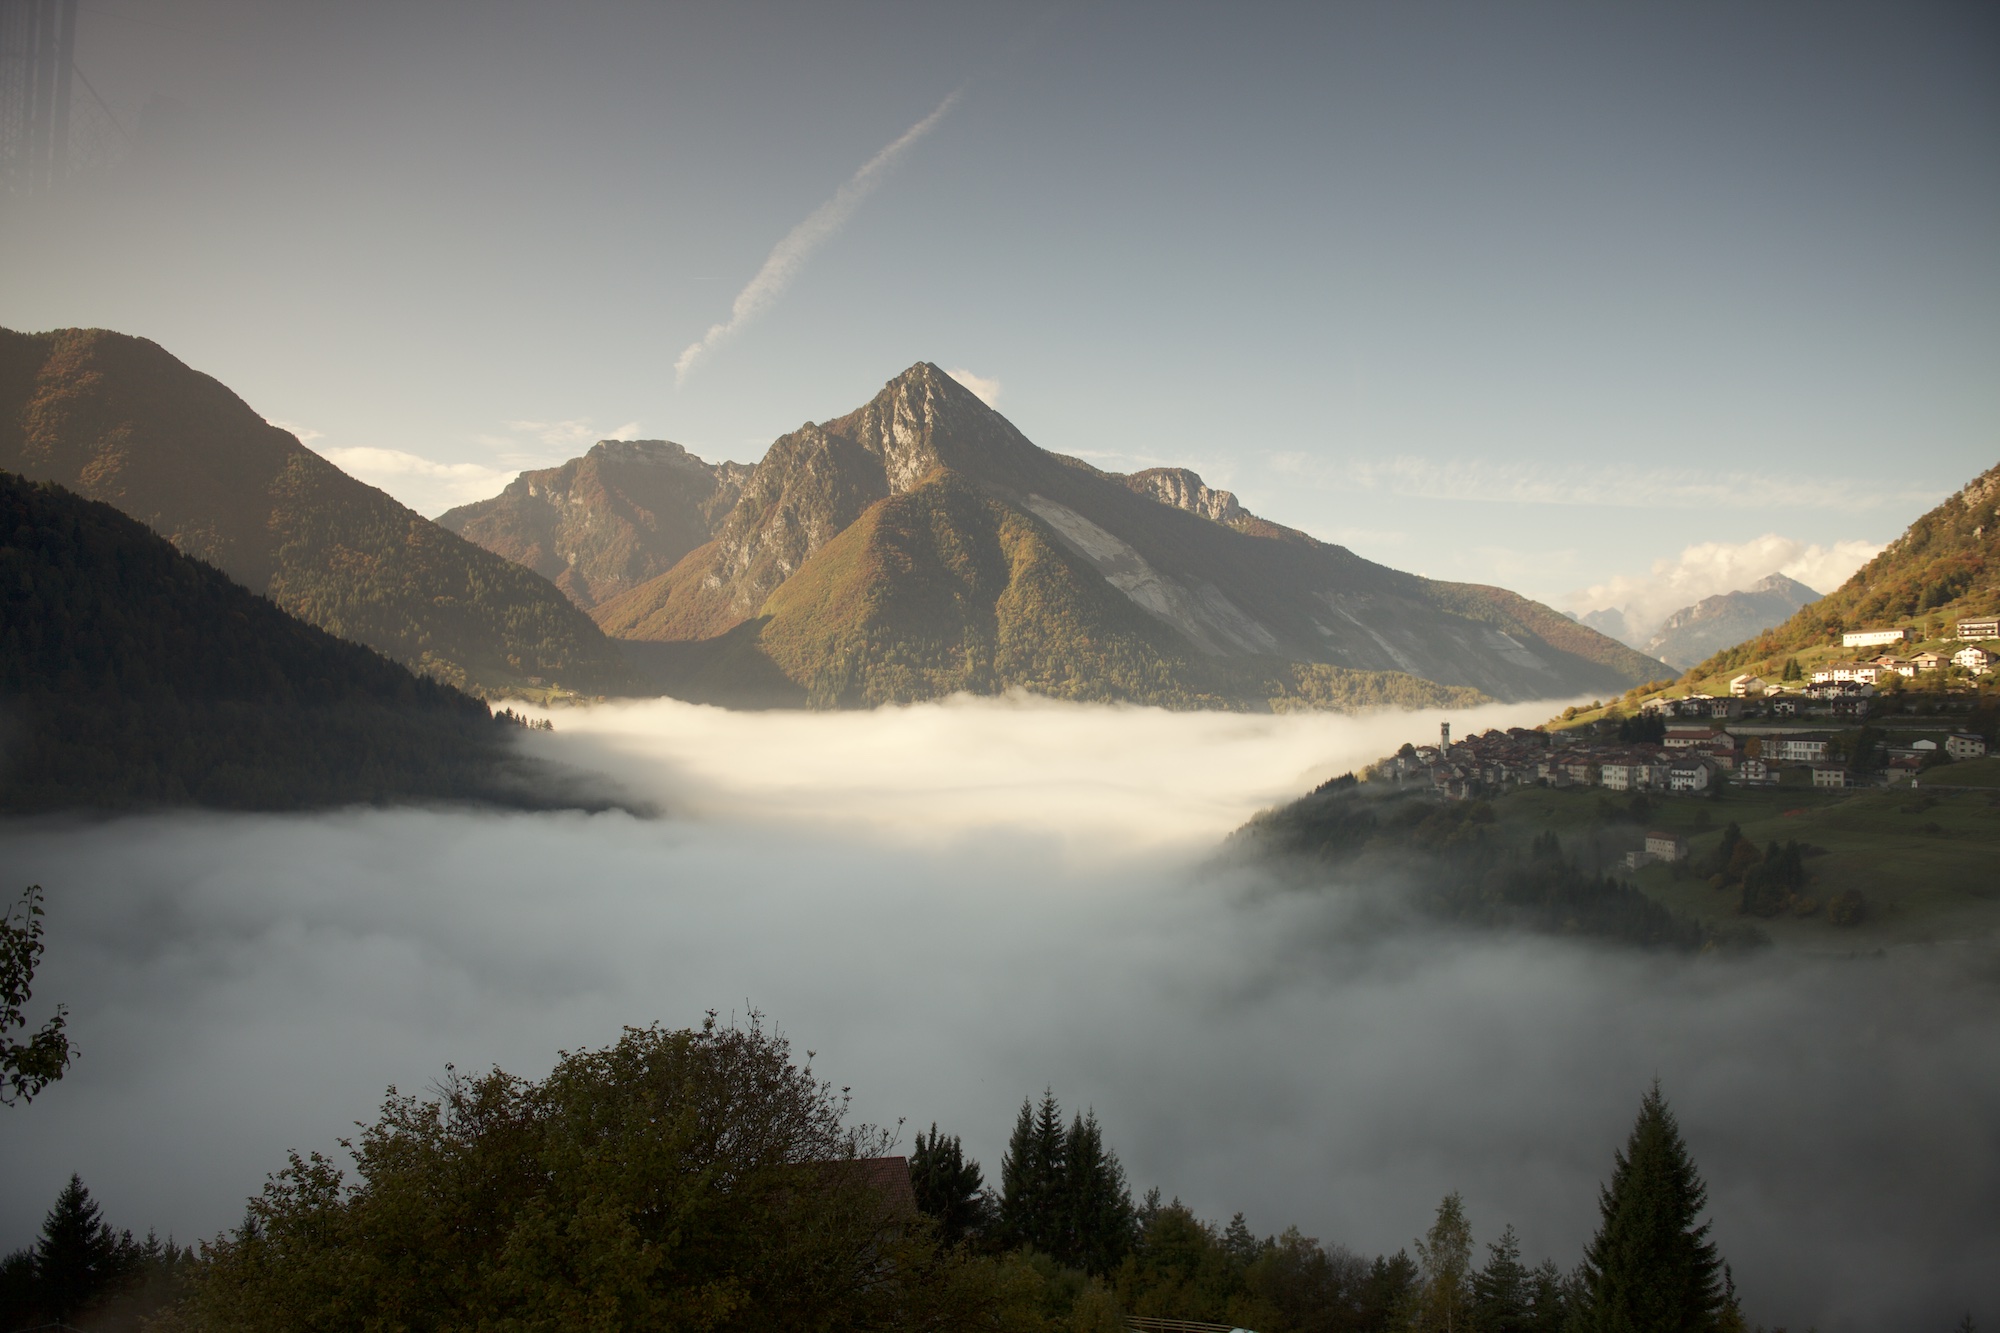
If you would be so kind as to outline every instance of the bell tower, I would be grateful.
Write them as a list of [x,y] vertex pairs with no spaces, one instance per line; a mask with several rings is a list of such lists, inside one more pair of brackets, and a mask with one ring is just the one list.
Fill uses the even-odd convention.
[[1441,756],[1447,756],[1451,746],[1451,727],[1447,720],[1441,724],[1441,731],[1440,752]]

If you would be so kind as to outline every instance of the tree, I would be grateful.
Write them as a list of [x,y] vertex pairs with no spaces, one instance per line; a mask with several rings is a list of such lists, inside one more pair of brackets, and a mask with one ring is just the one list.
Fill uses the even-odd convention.
[[0,1106],[25,1103],[63,1076],[75,1054],[65,1033],[66,1009],[62,1006],[25,1042],[16,1041],[8,1034],[27,1026],[26,1007],[31,998],[35,970],[43,952],[42,887],[32,884],[0,920]]
[[1002,1166],[1002,1190],[999,1231],[1003,1244],[1012,1247],[1027,1245],[1053,1255],[1062,1244],[1064,1134],[1059,1105],[1048,1088],[1038,1108],[1024,1097]]
[[1420,1276],[1411,1305],[1409,1328],[1426,1332],[1453,1333],[1470,1328],[1472,1235],[1459,1192],[1453,1190],[1440,1201],[1434,1223],[1424,1238],[1415,1241]]
[[1587,1248],[1583,1268],[1581,1327],[1594,1333],[1694,1333],[1714,1329],[1726,1308],[1722,1263],[1708,1235],[1711,1223],[1699,1220],[1707,1201],[1706,1189],[1690,1157],[1656,1079],[1645,1098],[1625,1148],[1616,1155],[1612,1179],[1600,1194],[1600,1227]]
[[920,1211],[938,1222],[940,1240],[949,1245],[978,1236],[988,1223],[986,1197],[982,1191],[982,1174],[978,1163],[965,1157],[958,1136],[943,1137],[933,1122],[928,1135],[918,1133],[909,1163],[913,1189]]
[[1488,1243],[1488,1262],[1472,1276],[1472,1323],[1479,1333],[1529,1333],[1534,1328],[1533,1313],[1534,1298],[1533,1275],[1521,1262],[1518,1238],[1513,1227],[1508,1224],[1497,1241]]
[[133,1276],[139,1264],[139,1249],[129,1232],[117,1233],[102,1219],[100,1210],[77,1175],[73,1174],[45,1219],[33,1252],[33,1273],[37,1300],[43,1312],[59,1323],[66,1323]]
[[932,1227],[911,1224],[865,1162],[886,1148],[886,1134],[845,1123],[846,1096],[791,1061],[788,1045],[752,1016],[748,1028],[705,1022],[699,1030],[630,1029],[609,1049],[564,1054],[540,1084],[497,1071],[472,1079],[450,1071],[429,1100],[389,1093],[379,1118],[349,1144],[354,1180],[324,1156],[295,1154],[251,1202],[244,1224],[203,1249],[186,1313],[194,1326],[235,1331],[361,1328],[689,1328],[710,1330],[942,1326],[992,1313],[1001,1282],[992,1264],[936,1245]]
[[1134,1230],[1134,1212],[1123,1169],[1115,1154],[1104,1147],[1102,1131],[1092,1110],[1076,1117],[1063,1143],[1060,1175],[1063,1224],[1058,1244],[1052,1252],[1066,1263],[1099,1277],[1111,1272],[1131,1247]]

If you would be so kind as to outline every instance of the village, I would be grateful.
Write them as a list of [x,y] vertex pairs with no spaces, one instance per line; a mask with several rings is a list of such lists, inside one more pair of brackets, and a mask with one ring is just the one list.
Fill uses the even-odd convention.
[[[1894,676],[1909,679],[1955,667],[1967,675],[1984,676],[2000,665],[2000,653],[1969,642],[1949,656],[1938,652],[1828,662],[1793,680],[1769,680],[1747,673],[1731,679],[1727,696],[1699,692],[1647,699],[1632,718],[1604,718],[1580,727],[1491,730],[1453,742],[1446,722],[1435,745],[1408,744],[1367,769],[1367,780],[1425,784],[1448,801],[1490,796],[1516,786],[1596,787],[1608,792],[1699,796],[1728,783],[1757,787],[1785,784],[1832,790],[1862,785],[1922,785],[1924,772],[1944,762],[1981,758],[1988,752],[1986,736],[1970,730],[1948,730],[1935,734],[1866,736],[1858,731],[1884,708],[1883,686]],[[1866,629],[1843,634],[1844,648],[1886,647],[1911,641],[1908,629]],[[1960,641],[2000,641],[2000,619],[1959,621],[1955,634]]]

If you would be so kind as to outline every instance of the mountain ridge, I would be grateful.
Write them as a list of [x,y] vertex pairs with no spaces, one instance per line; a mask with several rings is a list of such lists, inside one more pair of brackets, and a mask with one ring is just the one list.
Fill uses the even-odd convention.
[[[1185,469],[1152,469],[1128,478],[1040,448],[935,365],[918,362],[855,411],[781,435],[752,472],[715,538],[654,579],[593,608],[593,617],[613,637],[660,642],[713,639],[767,614],[759,637],[790,644],[786,618],[804,611],[776,594],[867,511],[947,471],[1021,517],[1175,636],[1169,657],[1229,659],[1261,679],[1278,663],[1351,672],[1389,672],[1501,698],[1547,697],[1623,687],[1661,674],[1660,664],[1519,596],[1480,585],[1437,583],[1364,560],[1347,550],[1256,517]],[[1237,705],[1269,706],[1230,669]],[[791,677],[815,676],[823,665],[792,659]]]
[[292,434],[270,424],[218,380],[194,370],[148,340],[100,329],[65,329],[35,334],[0,329],[0,467],[107,502],[304,620],[451,683],[488,692],[558,684],[591,695],[626,687],[631,676],[623,659],[587,616],[538,575],[453,534],[305,448]]
[[1773,573],[1744,588],[1705,598],[1668,616],[1646,645],[1645,651],[1679,669],[1691,667],[1707,656],[1782,623],[1802,607],[1821,598],[1817,591],[1780,573]]

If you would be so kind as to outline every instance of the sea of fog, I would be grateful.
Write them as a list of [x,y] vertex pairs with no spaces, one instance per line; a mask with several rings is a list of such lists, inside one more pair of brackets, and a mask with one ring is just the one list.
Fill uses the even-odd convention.
[[[1219,840],[1251,813],[1437,728],[1438,714],[1258,717],[1064,705],[1014,698],[831,715],[730,713],[669,702],[566,711],[522,742],[553,761],[606,775],[656,816],[401,810],[286,817],[190,815],[0,826],[5,883],[47,886],[48,948],[36,1001],[67,1003],[82,1060],[33,1105],[0,1112],[0,1247],[27,1243],[69,1172],[80,1172],[115,1224],[191,1239],[227,1227],[289,1148],[329,1150],[395,1086],[422,1090],[451,1062],[539,1076],[560,1051],[611,1043],[622,1026],[761,1011],[874,1121],[960,1133],[992,1178],[1020,1099],[1050,1086],[1066,1107],[1094,1106],[1138,1191],[1156,1185],[1219,1220],[1240,1209],[1259,1233],[1290,1225],[1368,1254],[1409,1245],[1447,1190],[1461,1190],[1482,1243],[1512,1221],[1530,1259],[1573,1264],[1596,1219],[1596,1195],[1650,1080],[1660,1077],[1711,1189],[1715,1232],[1754,1319],[1832,1330],[1950,1328],[1962,1310],[2000,1321],[2000,1014],[1992,979],[1949,948],[1858,959],[1654,957],[1551,940],[1353,924],[1354,888],[1288,892],[1214,860]],[[1452,715],[1457,731],[1539,721],[1538,705]]]

